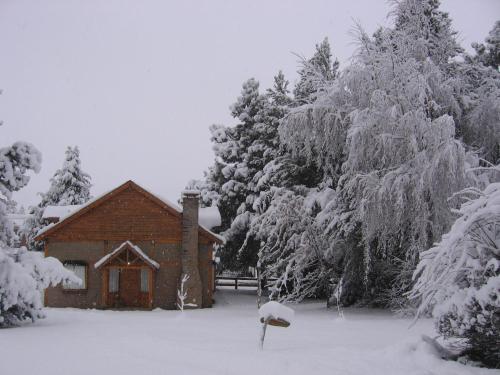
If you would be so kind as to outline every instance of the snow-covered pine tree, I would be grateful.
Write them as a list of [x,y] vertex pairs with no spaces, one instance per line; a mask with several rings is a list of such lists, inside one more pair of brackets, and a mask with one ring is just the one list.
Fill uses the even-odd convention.
[[500,282],[500,183],[492,183],[485,190],[469,189],[463,191],[462,196],[467,199],[458,212],[459,216],[448,233],[443,236],[442,240],[430,249],[422,253],[420,261],[414,275],[417,280],[409,296],[420,301],[419,314],[430,312],[435,318],[438,331],[448,338],[459,338],[465,354],[469,355],[474,360],[479,360],[493,368],[500,368]]
[[332,57],[331,50],[328,38],[325,38],[321,43],[316,45],[316,50],[313,56],[309,59],[301,58],[301,68],[298,72],[299,76],[299,80],[294,89],[294,100],[299,105],[311,103],[315,101],[319,93],[331,83],[336,77],[339,65],[338,60],[332,61]]
[[65,152],[65,159],[62,168],[57,170],[51,180],[51,184],[48,192],[42,195],[42,206],[53,205],[77,205],[86,203],[91,197],[90,193],[91,183],[91,179],[90,175],[83,171],[81,167],[80,153],[77,146],[72,148],[68,146]]
[[462,89],[462,106],[464,115],[459,128],[460,134],[466,144],[477,152],[480,157],[494,164],[500,163],[500,73],[498,69],[500,48],[500,21],[495,24],[484,44],[474,44],[476,51],[474,56],[465,55],[465,61],[459,65],[457,71],[463,84]]
[[395,19],[394,36],[400,34],[411,35],[414,39],[413,43],[408,45],[400,45],[396,48],[403,49],[410,49],[407,52],[417,59],[422,60],[429,58],[438,66],[446,69],[450,63],[450,58],[454,57],[464,51],[457,41],[457,32],[452,29],[452,21],[447,12],[440,10],[440,0],[399,0],[393,1],[394,7],[390,15]]
[[[315,216],[322,205],[314,197],[325,196],[334,192],[328,187],[333,184],[332,180],[323,183],[323,163],[316,159],[317,152],[311,144],[323,142],[319,132],[312,136],[306,128],[316,126],[333,117],[319,105],[308,104],[319,100],[336,78],[338,67],[338,60],[333,62],[328,40],[326,37],[323,42],[316,46],[316,52],[310,60],[302,59],[302,68],[299,72],[300,78],[294,90],[294,101],[287,99],[284,103],[291,107],[302,105],[298,108],[285,110],[282,121],[288,125],[279,127],[280,151],[276,158],[270,161],[258,175],[257,185],[259,194],[253,198],[253,213],[247,220],[248,233],[241,252],[245,251],[251,238],[259,247],[259,260],[265,277],[278,277],[278,282],[273,293],[281,299],[298,300],[308,296],[324,296],[330,284],[329,269],[323,247],[325,239],[315,221]],[[282,142],[286,137],[289,142]],[[318,199],[324,204],[325,199]],[[279,81],[275,80],[277,87]]]
[[494,26],[485,40],[485,43],[475,43],[472,45],[476,52],[476,59],[480,61],[483,65],[488,66],[492,68],[498,72],[500,69],[500,20],[495,22]]
[[255,266],[257,257],[258,248],[256,244],[250,247],[250,239],[244,252],[240,252],[241,245],[245,239],[249,221],[253,213],[253,201],[264,185],[258,183],[262,175],[265,165],[277,157],[279,150],[279,142],[277,132],[279,121],[284,115],[290,102],[287,87],[288,83],[281,72],[275,77],[275,86],[264,94],[259,93],[259,83],[254,79],[250,79],[243,84],[241,95],[231,107],[231,114],[241,122],[234,127],[228,127],[217,125],[211,126],[212,138],[216,160],[206,177],[206,181],[202,183],[202,196],[207,198],[205,204],[216,203],[221,211],[222,225],[227,241],[221,253],[221,262],[223,267],[234,269],[244,269],[249,266]]
[[74,147],[67,147],[62,168],[57,170],[54,175],[50,180],[51,184],[47,193],[40,193],[41,197],[41,202],[36,206],[30,207],[31,218],[27,220],[24,230],[27,236],[29,250],[42,250],[41,244],[33,240],[36,235],[45,225],[42,219],[44,208],[50,205],[79,205],[85,203],[92,198],[90,194],[91,182],[90,176],[82,170],[79,150],[77,146]]
[[290,92],[288,88],[289,82],[285,77],[281,69],[274,78],[274,83],[272,88],[267,89],[267,93],[270,100],[275,106],[281,106],[286,107],[291,105],[293,99],[289,95]]

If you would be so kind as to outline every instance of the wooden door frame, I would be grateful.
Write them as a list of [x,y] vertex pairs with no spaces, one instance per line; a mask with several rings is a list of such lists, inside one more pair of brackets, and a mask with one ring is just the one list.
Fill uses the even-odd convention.
[[105,308],[110,308],[109,301],[109,271],[111,268],[126,269],[142,269],[144,268],[148,270],[148,306],[144,308],[153,309],[154,289],[154,273],[156,270],[152,267],[146,264],[141,265],[107,265],[103,267],[101,274],[101,283],[102,291],[101,289],[102,306]]

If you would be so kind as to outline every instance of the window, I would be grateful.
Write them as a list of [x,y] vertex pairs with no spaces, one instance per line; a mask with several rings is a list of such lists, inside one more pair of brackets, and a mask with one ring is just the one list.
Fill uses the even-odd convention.
[[141,268],[141,292],[149,292],[149,270],[146,268]]
[[83,290],[87,289],[87,266],[84,262],[68,261],[64,263],[64,267],[73,272],[81,280],[81,284],[68,281],[63,281],[63,289],[68,290]]
[[115,293],[119,291],[119,269],[117,268],[110,268],[109,273],[109,288],[108,286],[109,293]]

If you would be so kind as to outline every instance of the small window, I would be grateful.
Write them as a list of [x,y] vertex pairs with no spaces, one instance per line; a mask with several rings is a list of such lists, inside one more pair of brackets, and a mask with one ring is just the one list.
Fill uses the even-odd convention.
[[110,268],[109,273],[109,293],[115,293],[119,291],[119,269],[117,268]]
[[149,270],[146,268],[141,268],[141,292],[149,292]]
[[69,261],[64,263],[64,267],[69,270],[73,272],[77,277],[81,279],[81,284],[68,281],[63,281],[63,289],[68,290],[83,290],[87,289],[87,264],[80,262],[73,262]]

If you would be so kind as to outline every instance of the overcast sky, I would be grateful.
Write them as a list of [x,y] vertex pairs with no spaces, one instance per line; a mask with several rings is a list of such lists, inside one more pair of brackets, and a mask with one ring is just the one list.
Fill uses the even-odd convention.
[[[273,75],[281,68],[292,84],[296,79],[297,59],[292,52],[310,57],[316,44],[328,35],[334,54],[342,64],[347,63],[355,47],[349,33],[356,20],[372,33],[378,25],[386,25],[390,22],[386,17],[391,5],[384,0],[313,1],[228,0],[192,1],[60,0],[48,1],[0,0],[0,90],[0,117],[5,123],[0,129],[0,148],[20,139],[31,142],[43,153],[42,172],[33,176],[28,186],[13,197],[24,205],[38,203],[37,192],[47,190],[50,178],[62,164],[66,145],[79,145],[84,170],[92,176],[92,194],[98,195],[130,179],[170,199],[176,201],[189,178],[200,178],[213,159],[208,128],[213,123],[233,124],[228,108],[238,95],[243,81],[250,77],[258,79],[263,90],[271,84]],[[500,0],[445,0],[442,6],[451,15],[464,47],[469,48],[471,41],[482,41],[500,15]]]

